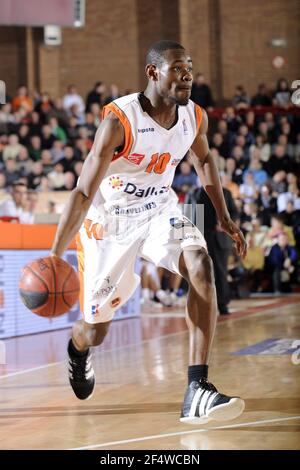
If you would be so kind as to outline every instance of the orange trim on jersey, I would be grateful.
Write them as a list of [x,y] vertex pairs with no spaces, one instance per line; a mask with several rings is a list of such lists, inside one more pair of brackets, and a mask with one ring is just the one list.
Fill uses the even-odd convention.
[[118,118],[123,126],[125,134],[125,141],[124,146],[121,152],[115,154],[112,160],[113,161],[121,157],[127,157],[131,150],[133,143],[133,137],[131,129],[131,125],[126,115],[115,103],[111,102],[103,108],[102,118],[105,119],[111,111],[118,117]]
[[202,121],[202,117],[203,115],[202,110],[200,106],[196,104],[194,104],[195,108],[196,124],[197,130],[197,134],[198,132]]
[[80,233],[77,233],[76,238],[77,251],[78,269],[79,273],[80,289],[80,298],[79,296],[80,304],[80,308],[83,316],[84,318],[84,250],[83,245],[81,241]]

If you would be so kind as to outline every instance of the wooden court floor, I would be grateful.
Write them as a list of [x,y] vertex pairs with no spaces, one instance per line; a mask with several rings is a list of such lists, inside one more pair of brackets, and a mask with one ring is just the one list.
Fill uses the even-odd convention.
[[231,422],[211,422],[200,427],[181,424],[178,419],[186,382],[188,339],[182,309],[144,312],[141,318],[115,322],[103,347],[95,350],[93,360],[97,381],[95,393],[89,401],[81,402],[74,397],[68,383],[65,358],[65,348],[69,331],[60,331],[6,341],[8,354],[7,363],[0,371],[0,449],[88,449],[95,450],[144,449],[150,450],[271,449],[300,449],[300,354],[292,354],[288,345],[300,337],[300,296],[249,299],[232,303],[233,314],[219,320],[210,369],[210,380],[224,393],[240,395],[246,402],[246,409],[242,416]]

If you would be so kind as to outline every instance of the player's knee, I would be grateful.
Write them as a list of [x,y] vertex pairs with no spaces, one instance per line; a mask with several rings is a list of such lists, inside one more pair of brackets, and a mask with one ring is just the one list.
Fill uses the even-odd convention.
[[184,254],[185,268],[186,277],[188,282],[193,284],[193,281],[197,280],[199,282],[204,283],[208,285],[208,287],[212,285],[214,281],[214,275],[213,264],[211,258],[208,254],[206,250],[191,251]]

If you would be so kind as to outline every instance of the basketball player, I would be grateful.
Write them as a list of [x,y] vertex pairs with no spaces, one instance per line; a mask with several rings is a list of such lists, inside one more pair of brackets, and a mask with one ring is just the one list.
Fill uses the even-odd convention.
[[75,395],[82,400],[91,397],[95,383],[94,373],[91,363],[90,348],[102,344],[116,309],[126,302],[137,287],[140,278],[134,273],[135,257],[140,256],[185,278],[189,285],[187,304],[187,321],[190,339],[188,382],[180,420],[186,423],[199,424],[211,419],[232,419],[240,415],[245,407],[242,399],[221,394],[208,380],[208,362],[216,325],[217,308],[213,269],[202,234],[181,212],[177,205],[177,198],[171,187],[176,166],[191,147],[194,152],[194,166],[216,209],[222,229],[232,237],[241,256],[246,254],[246,244],[241,232],[230,218],[225,204],[217,170],[209,150],[206,136],[208,121],[205,111],[189,100],[193,78],[191,58],[180,44],[170,41],[160,41],[150,48],[146,61],[147,89],[142,93],[136,93],[119,98],[104,108],[104,118],[96,134],[93,146],[84,164],[78,185],[73,191],[60,222],[52,250],[52,256],[61,256],[77,232],[78,255],[81,283],[81,303],[84,319],[76,322],[68,348],[69,358],[69,379]]

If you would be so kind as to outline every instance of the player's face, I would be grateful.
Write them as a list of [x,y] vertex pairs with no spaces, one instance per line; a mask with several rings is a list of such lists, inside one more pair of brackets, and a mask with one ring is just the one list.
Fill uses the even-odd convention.
[[159,94],[163,97],[180,105],[187,105],[190,97],[193,77],[192,61],[185,51],[180,49],[173,50],[167,50],[164,54],[165,59],[158,71],[158,79],[157,83]]

